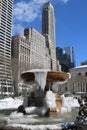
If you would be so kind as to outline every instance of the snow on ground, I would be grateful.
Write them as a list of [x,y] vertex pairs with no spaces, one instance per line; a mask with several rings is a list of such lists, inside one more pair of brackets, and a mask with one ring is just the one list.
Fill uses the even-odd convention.
[[[17,107],[23,104],[23,99],[21,98],[14,98],[8,97],[10,98],[5,98],[0,100],[0,110],[4,109],[13,108],[19,108]],[[77,99],[73,97],[66,97],[63,95],[61,96],[62,100],[62,106],[61,113],[66,112],[70,112],[72,108],[79,107],[80,106]]]
[[66,97],[63,95],[61,96],[62,100],[62,106],[61,113],[67,112],[71,112],[72,108],[77,108],[75,107],[79,108],[80,106],[78,100],[76,98],[72,97],[68,96],[70,97]]
[[18,106],[22,105],[23,101],[23,99],[15,98],[7,97],[9,98],[0,99],[0,110],[5,109],[14,108],[18,108]]

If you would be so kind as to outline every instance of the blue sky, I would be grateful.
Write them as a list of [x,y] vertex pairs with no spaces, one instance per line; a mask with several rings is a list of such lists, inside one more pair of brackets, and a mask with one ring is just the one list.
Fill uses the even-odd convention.
[[[68,46],[72,46],[74,47],[75,55],[76,66],[80,66],[80,62],[87,61],[87,0],[52,0],[52,3],[54,7],[55,12],[55,16],[56,22],[55,21],[56,29],[56,46],[59,47],[63,48]],[[13,32],[12,30],[13,35],[20,34],[22,34],[24,29],[25,28],[29,27],[33,27],[38,31],[41,33],[42,24],[41,26],[42,19],[41,18],[42,14],[41,13],[43,4],[50,0],[14,0],[14,4],[13,21]]]

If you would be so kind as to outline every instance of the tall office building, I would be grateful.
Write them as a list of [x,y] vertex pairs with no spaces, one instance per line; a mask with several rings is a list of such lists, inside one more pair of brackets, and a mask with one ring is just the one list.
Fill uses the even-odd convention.
[[47,36],[48,39],[51,40],[52,43],[55,44],[55,22],[54,9],[50,1],[46,3],[45,3],[43,7],[42,14],[42,34],[46,36]]
[[0,0],[0,88],[2,92],[3,93],[7,91],[7,87],[5,86],[9,86],[9,91],[11,91],[12,87],[12,77],[11,73],[12,75],[11,66],[11,38],[12,22],[12,14],[13,4],[13,0]]
[[57,70],[57,66],[56,53],[55,37],[55,22],[54,9],[51,2],[50,1],[48,2],[43,5],[42,14],[42,35],[46,36],[45,37],[46,42],[46,46],[48,49],[49,53],[50,57],[49,55],[50,65],[50,69],[53,70]]
[[66,53],[66,54],[70,56],[71,66],[71,68],[75,67],[75,59],[74,48],[71,46],[67,47],[64,48],[64,49]]
[[21,78],[20,76],[22,72],[30,69],[30,45],[28,41],[24,35],[15,35],[17,36],[13,36],[12,39],[12,48],[11,46],[12,52],[12,68],[13,82],[14,90],[15,94],[19,94],[18,93],[20,89],[19,88],[21,82]]
[[56,51],[57,61],[58,59],[61,66],[61,70],[65,72],[69,72],[69,69],[72,68],[71,63],[70,55],[66,53],[66,52],[63,48],[57,47],[56,46]]
[[48,49],[46,48],[45,41],[45,37],[33,28],[28,28],[24,29],[24,35],[29,42],[30,44],[30,69],[38,68],[41,69],[39,68],[46,69],[50,69],[50,62],[49,58]]
[[12,64],[13,80],[13,85],[15,89],[15,93],[17,94],[19,92],[20,88],[21,85],[23,88],[23,84],[20,76],[22,72],[30,69],[50,69],[50,65],[49,54],[47,47],[46,49],[45,41],[45,37],[33,28],[25,28],[24,31],[24,35],[17,35],[12,37]]
[[75,66],[75,61],[74,56],[75,58],[74,52],[74,48],[70,46],[68,47],[63,48],[57,47],[56,48],[56,53],[57,59],[58,59],[62,69],[62,71],[68,72],[70,68],[74,68]]

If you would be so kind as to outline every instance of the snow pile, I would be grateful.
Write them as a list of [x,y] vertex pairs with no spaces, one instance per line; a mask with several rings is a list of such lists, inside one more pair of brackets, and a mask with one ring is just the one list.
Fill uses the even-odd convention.
[[18,106],[22,105],[23,101],[23,100],[17,98],[13,98],[9,97],[10,98],[5,98],[0,100],[0,110],[5,109],[14,108],[18,108]]
[[50,91],[47,91],[45,99],[46,100],[46,104],[48,108],[52,108],[56,107],[56,100],[55,95],[52,91],[48,90]]
[[77,99],[73,97],[66,97],[63,95],[61,96],[62,100],[62,106],[61,113],[66,112],[71,112],[72,108],[79,107],[80,107],[79,103]]
[[43,116],[47,113],[48,109],[49,108],[43,107],[28,107],[26,108],[25,109],[26,113],[29,114],[36,114],[42,116]]

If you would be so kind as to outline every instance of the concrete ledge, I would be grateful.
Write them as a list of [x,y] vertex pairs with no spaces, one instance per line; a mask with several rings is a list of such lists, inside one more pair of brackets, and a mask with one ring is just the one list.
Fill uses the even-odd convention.
[[21,128],[17,128],[9,126],[0,126],[0,130],[24,130]]
[[36,126],[31,126],[25,127],[21,126],[23,127],[19,127],[7,126],[0,126],[0,130],[62,130],[62,128],[55,125],[50,126],[52,125],[38,125],[40,126],[34,125]]
[[69,123],[59,124],[52,124],[42,125],[44,124],[38,125],[34,125],[20,124],[13,124],[10,126],[0,126],[0,130],[74,130],[72,129],[77,130],[76,128],[77,128],[76,124],[73,122],[67,122]]

